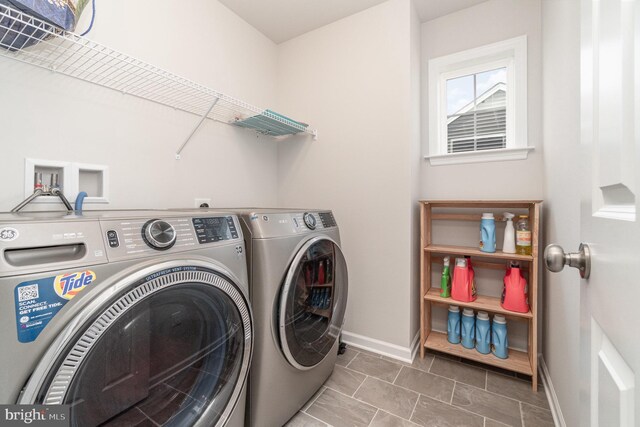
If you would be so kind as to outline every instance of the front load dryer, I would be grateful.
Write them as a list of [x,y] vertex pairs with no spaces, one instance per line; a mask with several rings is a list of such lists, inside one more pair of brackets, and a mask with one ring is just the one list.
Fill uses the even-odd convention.
[[249,425],[257,427],[278,427],[284,425],[322,386],[334,369],[346,307],[348,288],[347,266],[340,247],[339,230],[331,211],[314,211],[250,209],[233,211],[239,213],[248,252],[251,298],[255,321],[255,348],[249,383],[248,415]]
[[81,216],[45,213],[0,214],[0,337],[3,347],[0,357],[1,373],[0,404],[69,405],[71,426],[86,427],[101,425],[223,426],[238,427],[245,425],[245,387],[253,346],[253,327],[248,295],[246,260],[243,237],[237,217],[228,213],[153,211],[115,211],[111,212],[87,212]]

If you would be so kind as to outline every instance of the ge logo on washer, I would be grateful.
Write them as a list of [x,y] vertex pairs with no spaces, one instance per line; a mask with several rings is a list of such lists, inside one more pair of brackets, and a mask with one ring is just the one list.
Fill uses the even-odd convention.
[[19,237],[19,233],[17,229],[9,227],[5,227],[5,228],[0,229],[0,241],[7,242],[15,240]]

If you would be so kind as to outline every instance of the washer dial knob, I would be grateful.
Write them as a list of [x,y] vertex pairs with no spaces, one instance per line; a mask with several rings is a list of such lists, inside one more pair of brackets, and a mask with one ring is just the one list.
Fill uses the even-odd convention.
[[313,214],[309,213],[304,213],[303,218],[305,224],[309,229],[314,230],[316,227],[316,220]]
[[165,250],[173,246],[176,240],[176,233],[174,227],[166,221],[157,219],[146,222],[142,230],[143,237],[148,246],[157,250]]

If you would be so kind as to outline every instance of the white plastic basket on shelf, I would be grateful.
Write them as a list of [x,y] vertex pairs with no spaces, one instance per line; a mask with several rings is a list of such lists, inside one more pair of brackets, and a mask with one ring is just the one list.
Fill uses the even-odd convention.
[[73,33],[62,30],[44,21],[0,3],[0,55],[62,74],[214,120],[230,124],[241,123],[251,119],[252,126],[245,126],[267,135],[278,136],[303,132],[316,136],[316,132],[305,124],[254,106],[164,70]]

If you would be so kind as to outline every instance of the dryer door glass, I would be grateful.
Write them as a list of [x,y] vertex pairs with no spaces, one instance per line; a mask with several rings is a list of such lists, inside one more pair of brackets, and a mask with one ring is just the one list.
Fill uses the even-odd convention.
[[[133,289],[109,304],[82,328],[82,332],[70,343],[44,387],[39,401],[45,404],[60,403],[71,405],[72,426],[123,425],[147,425],[190,426],[198,422],[208,426],[223,425],[238,397],[239,389],[244,383],[250,355],[251,324],[247,305],[241,293],[225,277],[208,270],[200,269],[153,277],[151,281],[145,279],[134,285]],[[61,390],[59,386],[65,379],[65,374],[73,375],[70,383]]]
[[348,291],[348,283],[346,263],[341,251],[337,244],[328,238],[316,237],[305,244],[296,255],[288,272],[283,286],[280,300],[279,325],[280,341],[283,352],[289,363],[300,369],[309,369],[321,362],[329,353],[339,336],[343,323]]

